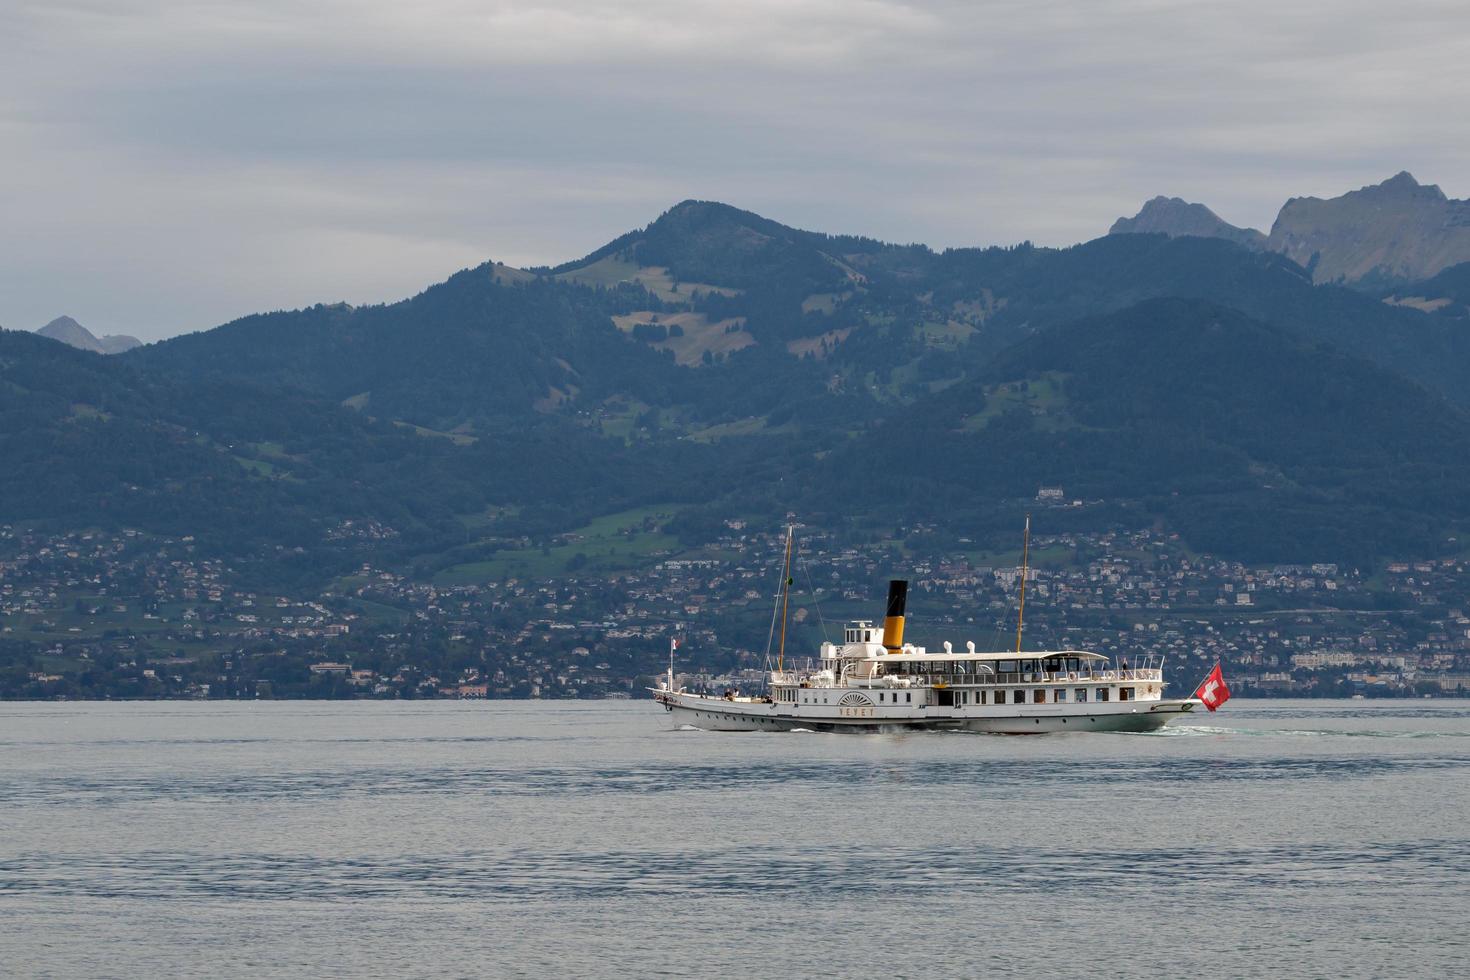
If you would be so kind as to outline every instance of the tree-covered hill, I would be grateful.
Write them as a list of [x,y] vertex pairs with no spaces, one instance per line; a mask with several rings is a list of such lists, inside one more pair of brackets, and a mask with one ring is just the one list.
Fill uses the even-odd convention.
[[944,274],[936,279],[933,304],[961,305],[988,291],[998,309],[985,321],[986,356],[1042,328],[1124,308],[1148,299],[1163,297],[1198,298],[1233,308],[1300,336],[1323,341],[1383,365],[1465,404],[1470,397],[1470,337],[1409,309],[1389,306],[1367,295],[1338,286],[1314,286],[1304,270],[1279,255],[1249,250],[1219,239],[1135,234],[1107,237],[1063,250],[1018,249],[956,250],[943,255]]
[[410,299],[389,305],[356,308],[338,305],[246,317],[214,330],[183,336],[130,354],[138,365],[181,371],[200,378],[245,378],[351,403],[371,414],[446,430],[467,422],[552,409],[566,401],[594,402],[615,393],[658,400],[672,370],[667,358],[645,345],[628,341],[612,324],[610,316],[649,301],[639,288],[598,290],[542,280],[507,285],[489,264],[460,273]]
[[1286,561],[1302,554],[1327,553],[1360,561],[1401,550],[1435,551],[1470,515],[1470,417],[1462,409],[1385,369],[1320,343],[1309,342],[1214,303],[1166,298],[1042,332],[1000,354],[977,382],[954,388],[914,406],[896,419],[877,472],[904,475],[878,481],[898,498],[897,482],[930,473],[925,492],[943,493],[956,508],[970,501],[1022,496],[1040,484],[1063,485],[1070,497],[1135,503],[1180,530],[1194,545],[1226,555]]
[[197,535],[206,546],[255,550],[263,546],[314,547],[342,520],[381,521],[411,536],[427,533],[451,514],[454,491],[442,481],[407,492],[416,471],[435,470],[449,453],[446,448],[385,423],[374,423],[353,412],[280,389],[243,382],[199,379],[139,371],[128,364],[9,330],[0,334],[0,450],[8,464],[0,469],[0,519],[145,529],[165,533]]
[[403,560],[466,542],[466,518],[504,507],[516,517],[496,529],[502,533],[544,532],[596,512],[642,501],[646,489],[666,499],[669,474],[675,466],[696,466],[683,453],[633,455],[566,419],[537,417],[485,440],[459,441],[425,434],[292,389],[215,377],[195,378],[85,352],[27,333],[0,331],[0,518],[0,522],[40,522],[52,527],[108,527],[196,537],[205,552],[271,558],[279,573],[296,564],[305,575],[322,576],[351,561],[364,541]]

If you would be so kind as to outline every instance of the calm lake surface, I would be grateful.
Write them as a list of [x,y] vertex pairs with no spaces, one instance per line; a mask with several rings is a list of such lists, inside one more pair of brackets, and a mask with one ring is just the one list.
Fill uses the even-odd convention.
[[1306,702],[1239,701],[1162,733],[1051,736],[728,734],[676,731],[653,702],[0,704],[0,973],[10,976],[957,976],[980,975],[1445,976],[1464,973],[1470,940],[1470,701]]

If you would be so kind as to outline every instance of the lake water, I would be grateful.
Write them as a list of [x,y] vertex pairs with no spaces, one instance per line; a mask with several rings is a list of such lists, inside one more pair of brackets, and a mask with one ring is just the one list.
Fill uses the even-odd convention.
[[653,702],[0,704],[0,974],[23,976],[954,976],[981,975],[1445,976],[1464,972],[1470,935],[1470,702],[1237,702],[1160,734],[1059,736],[739,734],[675,731]]

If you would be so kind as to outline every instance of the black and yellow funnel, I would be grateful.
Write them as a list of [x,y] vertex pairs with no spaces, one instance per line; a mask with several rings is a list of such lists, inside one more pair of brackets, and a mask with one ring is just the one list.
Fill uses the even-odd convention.
[[883,645],[889,653],[897,653],[901,651],[903,644],[904,623],[906,603],[907,580],[891,580],[890,583],[884,624]]

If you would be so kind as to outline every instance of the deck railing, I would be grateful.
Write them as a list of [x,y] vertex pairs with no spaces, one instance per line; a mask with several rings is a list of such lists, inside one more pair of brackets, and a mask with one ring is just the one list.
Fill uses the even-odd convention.
[[1162,681],[1162,670],[1157,668],[1120,669],[1038,672],[1023,672],[971,675],[928,675],[955,679],[947,682],[975,684],[1033,684],[1038,683],[1053,684],[1136,681]]

